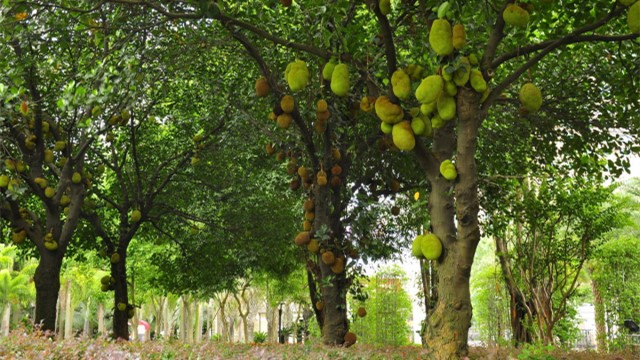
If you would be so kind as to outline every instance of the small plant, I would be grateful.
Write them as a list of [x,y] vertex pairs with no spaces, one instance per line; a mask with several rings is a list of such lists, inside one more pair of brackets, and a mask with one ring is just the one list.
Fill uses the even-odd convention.
[[520,360],[558,360],[547,353],[554,351],[554,345],[527,344],[523,349],[517,357]]
[[221,342],[222,340],[222,335],[220,334],[213,334],[211,337],[211,341],[216,342]]
[[265,342],[267,338],[267,334],[264,332],[255,332],[253,338],[254,342],[257,343],[263,343]]

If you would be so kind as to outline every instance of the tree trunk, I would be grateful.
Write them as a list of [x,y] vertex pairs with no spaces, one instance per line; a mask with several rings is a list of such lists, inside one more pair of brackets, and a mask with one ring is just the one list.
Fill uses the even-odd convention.
[[91,297],[86,300],[84,316],[83,331],[83,337],[90,337],[91,335],[91,327],[90,322],[91,310],[90,312]]
[[58,296],[60,289],[60,272],[63,253],[57,254],[62,250],[51,251],[44,249],[40,254],[40,260],[34,276],[34,280],[36,291],[36,316],[34,320],[34,324],[41,324],[41,330],[53,332],[56,328],[56,311]]
[[64,333],[64,339],[69,339],[73,337],[73,320],[74,310],[72,306],[71,297],[72,296],[71,291],[71,281],[70,279],[65,282],[65,310]]
[[98,331],[99,335],[103,336],[107,336],[107,332],[104,319],[104,305],[102,302],[98,304],[97,312],[98,324]]
[[[139,315],[139,311],[134,311],[133,317],[131,319],[131,328],[132,332],[131,335],[131,339],[135,341],[140,339],[139,338],[138,333]],[[130,296],[131,304],[131,305],[135,304],[135,274],[134,272],[131,276]]]
[[[127,307],[129,306],[126,267],[126,249],[122,248],[118,248],[118,253],[120,257],[119,261],[111,264],[111,269],[112,275],[115,280],[113,327],[113,337],[116,339],[129,340],[129,333]],[[118,306],[120,303],[120,307],[125,307],[124,311]]]
[[[605,317],[605,308],[600,290],[599,285],[592,277],[591,279],[591,283],[594,300],[595,319],[596,335],[596,340],[597,350],[600,352],[607,352],[607,345],[606,338],[607,340]],[[591,269],[588,269],[591,275]]]
[[272,307],[267,303],[265,305],[266,309],[267,331],[267,336],[268,342],[273,342],[273,343],[277,342],[277,308]]
[[196,324],[194,332],[194,337],[195,343],[200,343],[202,340],[203,317],[203,304],[199,302],[196,302]]
[[[450,122],[435,132],[433,143],[433,158],[425,158],[425,154],[419,154],[419,160],[426,172],[431,186],[429,205],[433,230],[443,243],[443,253],[438,260],[438,299],[434,310],[428,320],[423,342],[430,350],[429,358],[438,360],[459,359],[465,357],[468,352],[468,333],[471,323],[472,310],[470,296],[469,281],[473,259],[480,237],[478,220],[479,202],[477,184],[477,170],[475,161],[478,127],[480,123],[479,104],[479,95],[470,89],[460,88],[457,99],[458,125],[457,142],[454,133],[454,123]],[[453,181],[448,181],[439,174],[439,162],[452,157],[454,149],[456,153],[456,168],[459,176]],[[455,186],[452,194],[450,186]]]
[[11,308],[12,307],[11,303],[7,301],[7,302],[4,307],[2,314],[2,335],[6,337],[9,336],[10,330]]

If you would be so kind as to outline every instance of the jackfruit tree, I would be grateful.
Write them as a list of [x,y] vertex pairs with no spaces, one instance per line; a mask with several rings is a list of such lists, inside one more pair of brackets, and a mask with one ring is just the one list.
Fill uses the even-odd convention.
[[[311,231],[307,247],[344,260],[347,271],[356,263],[357,251],[375,231],[357,233],[362,243],[345,242],[354,216],[347,216],[352,195],[368,183],[352,175],[359,172],[380,179],[375,171],[396,173],[396,169],[419,169],[428,188],[428,207],[418,210],[429,214],[432,232],[441,241],[442,251],[436,261],[439,296],[427,319],[423,340],[433,359],[459,359],[467,354],[467,339],[472,313],[469,290],[469,276],[480,233],[479,209],[500,205],[501,197],[490,198],[487,183],[520,170],[542,171],[552,166],[561,170],[556,176],[578,176],[584,172],[607,172],[613,176],[629,165],[623,155],[638,151],[638,85],[637,4],[600,0],[585,5],[578,1],[376,1],[298,1],[284,7],[274,1],[191,1],[177,2],[112,0],[122,11],[141,12],[167,23],[166,29],[182,23],[216,46],[235,44],[236,61],[253,63],[260,71],[245,82],[247,88],[257,89],[256,78],[266,78],[271,96],[265,96],[264,82],[260,86],[260,101],[270,101],[274,113],[268,116],[277,123],[269,131],[281,131],[278,158],[287,158],[292,189],[306,188],[313,201],[313,211],[306,209],[304,231]],[[331,256],[310,255],[308,266],[313,299],[326,344],[341,344],[349,328],[343,301],[348,278],[341,267],[330,261]],[[400,69],[409,77],[412,95],[406,97],[406,77],[395,72]],[[377,143],[386,153],[374,156],[370,144]],[[73,4],[92,12],[104,6],[89,7],[81,1]],[[285,95],[293,96],[293,108],[289,100],[282,107]]]

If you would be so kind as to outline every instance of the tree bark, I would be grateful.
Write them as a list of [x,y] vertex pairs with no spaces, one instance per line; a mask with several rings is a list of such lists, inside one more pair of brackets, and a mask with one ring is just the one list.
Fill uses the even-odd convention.
[[99,335],[103,336],[107,336],[107,332],[104,319],[104,305],[102,302],[98,304],[97,314],[98,322],[98,331]]
[[33,323],[42,325],[40,330],[52,332],[56,330],[56,316],[58,296],[60,289],[60,273],[62,261],[62,254],[57,254],[61,250],[51,251],[44,249],[40,254],[40,260],[35,272],[34,279],[36,290],[36,316]]
[[443,246],[443,253],[438,260],[438,299],[434,310],[427,322],[428,326],[424,335],[424,342],[430,350],[429,358],[441,360],[464,358],[468,352],[468,333],[471,323],[472,310],[470,296],[469,281],[473,259],[480,237],[478,220],[479,202],[477,184],[477,170],[474,156],[476,151],[478,127],[480,123],[479,96],[472,90],[460,87],[457,99],[458,124],[457,141],[454,134],[453,121],[436,131],[433,142],[433,154],[438,162],[451,158],[455,149],[458,177],[453,181],[448,181],[439,175],[439,164],[435,164],[433,159],[419,159],[425,170],[431,186],[429,205],[433,231],[441,239]]
[[73,320],[74,310],[72,306],[71,295],[72,297],[71,288],[71,281],[70,279],[65,282],[65,307],[64,330],[64,339],[69,339],[73,337]]
[[12,307],[11,303],[8,300],[4,307],[2,314],[2,335],[6,337],[9,336],[10,330],[11,309]]
[[[605,308],[600,290],[599,284],[591,276],[591,284],[594,300],[595,319],[596,335],[596,344],[598,352],[607,352],[607,344],[606,340],[607,338],[605,316]],[[588,269],[590,274],[592,273],[592,269]]]
[[119,248],[118,253],[120,257],[119,261],[111,264],[111,271],[115,281],[114,288],[115,286],[113,322],[113,338],[118,339],[129,340],[129,331],[127,310],[121,310],[118,308],[118,304],[124,304],[128,307],[128,291],[126,269],[126,249]]
[[90,309],[91,299],[90,297],[86,300],[85,304],[84,319],[82,336],[85,337],[90,337],[91,335],[91,326],[90,321],[91,311]]
[[195,343],[200,343],[202,340],[203,317],[203,305],[200,301],[196,302],[196,324],[194,332],[194,337]]

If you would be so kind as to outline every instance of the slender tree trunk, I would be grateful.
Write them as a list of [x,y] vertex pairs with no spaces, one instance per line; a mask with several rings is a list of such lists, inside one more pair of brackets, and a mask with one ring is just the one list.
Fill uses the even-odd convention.
[[200,301],[196,302],[196,324],[194,332],[194,337],[195,343],[200,343],[202,340],[203,317],[203,305]]
[[91,298],[88,298],[86,301],[84,316],[83,331],[83,337],[90,337],[91,333],[90,317],[91,315],[90,306],[91,302]]
[[104,306],[104,305],[101,301],[98,305],[97,312],[98,327],[98,331],[99,335],[103,336],[107,336],[107,332],[105,324],[104,313],[105,315]]
[[[131,320],[131,328],[132,330],[131,339],[135,341],[140,339],[139,338],[138,334],[139,314],[139,308],[138,311],[134,311],[134,315]],[[134,272],[131,276],[130,297],[131,305],[135,304],[135,274]]]
[[123,303],[125,307],[129,306],[126,266],[126,249],[119,246],[118,251],[120,257],[119,262],[111,264],[111,271],[115,281],[113,325],[113,338],[118,339],[129,340],[129,333],[127,309],[122,310],[118,305]]
[[73,337],[73,320],[74,310],[72,306],[71,280],[70,279],[65,282],[65,311],[64,334],[64,339],[69,339]]
[[11,309],[12,307],[11,303],[8,300],[4,307],[2,314],[2,335],[6,337],[9,336],[10,330]]
[[273,343],[277,342],[277,314],[277,308],[272,307],[267,303],[265,305],[266,310],[265,315],[266,313],[267,327],[267,335],[268,341]]
[[42,331],[55,331],[56,327],[56,311],[58,296],[60,289],[60,272],[63,253],[57,254],[61,250],[52,251],[44,250],[40,252],[40,260],[35,273],[34,279],[36,290],[36,316],[34,320],[35,324],[41,324]]
[[[605,308],[600,290],[599,285],[593,278],[592,275],[591,282],[592,289],[594,300],[595,319],[596,335],[596,340],[597,350],[600,352],[607,352],[607,345],[606,338],[607,340],[605,317]],[[588,269],[591,274],[593,270]]]
[[56,332],[56,336],[59,338],[63,338],[64,334],[64,324],[66,304],[66,287],[61,286],[58,297],[57,305]]
[[186,339],[187,343],[193,343],[194,339],[193,335],[194,331],[194,304],[191,298],[189,296],[188,302],[185,302],[186,313],[185,326]]

